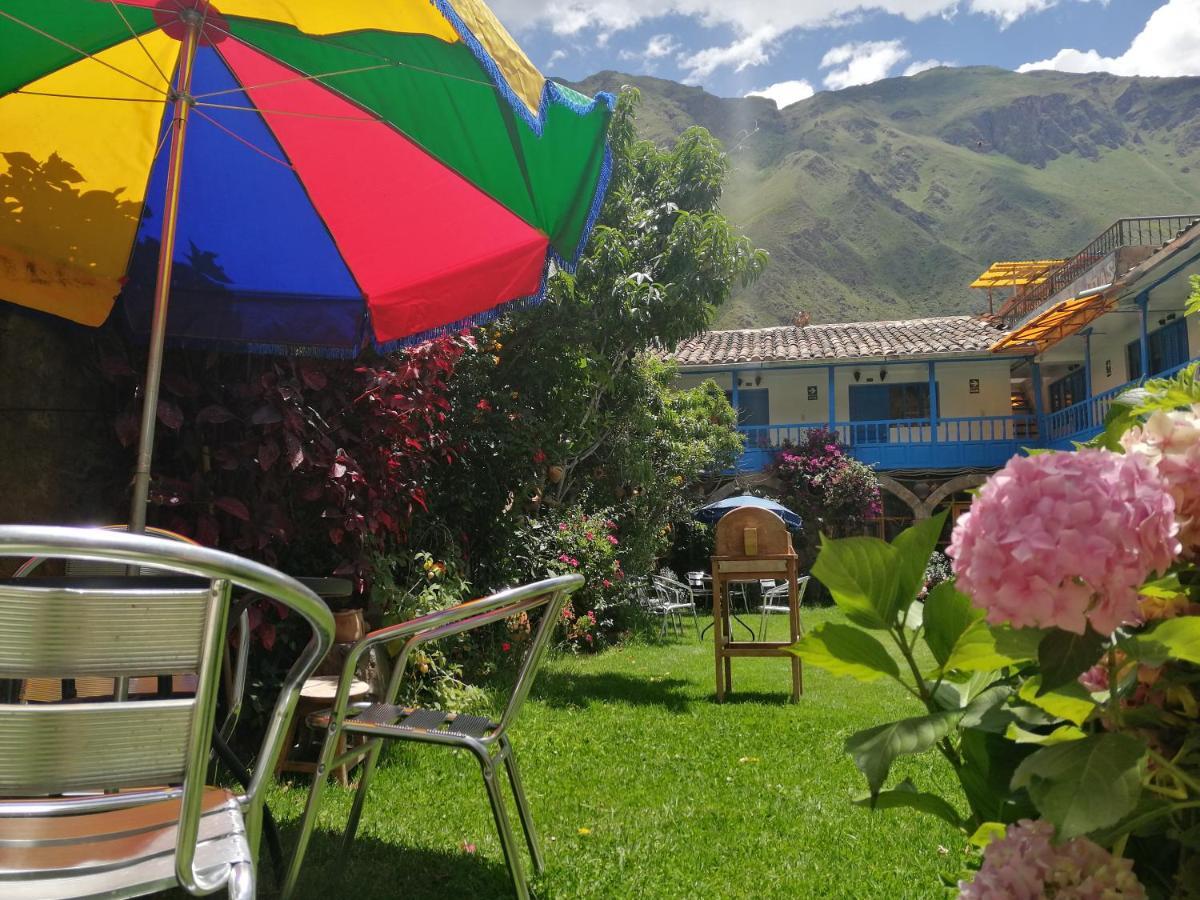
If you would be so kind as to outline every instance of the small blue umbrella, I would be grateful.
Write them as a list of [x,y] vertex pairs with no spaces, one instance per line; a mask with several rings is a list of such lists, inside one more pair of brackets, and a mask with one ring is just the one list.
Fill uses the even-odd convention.
[[713,525],[728,512],[743,507],[754,507],[765,509],[778,515],[792,530],[802,527],[802,520],[796,513],[775,501],[769,499],[747,495],[726,498],[707,505],[695,511],[694,518],[706,524]]

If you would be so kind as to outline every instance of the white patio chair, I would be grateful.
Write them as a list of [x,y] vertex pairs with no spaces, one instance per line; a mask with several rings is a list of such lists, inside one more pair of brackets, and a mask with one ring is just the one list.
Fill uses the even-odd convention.
[[[103,702],[71,700],[50,704],[0,703],[0,895],[8,900],[87,897],[134,897],[178,886],[196,896],[224,889],[237,900],[255,896],[255,866],[264,812],[264,790],[303,683],[332,645],[333,616],[316,594],[271,568],[223,552],[149,536],[93,529],[0,525],[0,557],[46,557],[160,570],[160,577],[45,577],[0,580],[0,678],[22,680],[34,677],[131,679],[146,676],[195,675],[195,696]],[[286,677],[268,724],[248,789],[241,793],[205,784],[232,587],[236,586],[271,598],[297,612],[313,634]]]
[[658,598],[658,612],[663,618],[662,635],[666,636],[668,620],[676,630],[679,636],[683,635],[682,616],[683,612],[690,612],[694,623],[697,639],[701,637],[695,600],[688,586],[676,580],[660,575],[656,575],[651,578]]
[[[520,853],[504,802],[497,770],[503,762],[535,871],[542,872],[543,859],[516,760],[506,732],[519,713],[571,594],[584,584],[582,575],[570,574],[540,581],[371,632],[352,648],[345,662],[333,707],[308,717],[309,726],[326,733],[282,895],[285,900],[294,893],[327,778],[335,768],[366,758],[343,838],[342,865],[349,853],[382,746],[388,740],[413,741],[469,750],[479,762],[504,854],[518,898],[527,900],[529,892]],[[500,719],[433,709],[395,705],[409,658],[414,648],[524,614],[534,615],[543,610]],[[350,704],[349,697],[360,659],[377,646],[401,644],[382,702]],[[338,754],[347,734],[358,736],[364,742]]]
[[[768,616],[775,613],[789,613],[789,586],[786,582],[780,585],[774,586],[764,591],[760,611],[759,641],[765,640]],[[810,576],[806,575],[797,578],[798,607],[802,605]],[[802,621],[799,629],[803,636],[804,631]]]

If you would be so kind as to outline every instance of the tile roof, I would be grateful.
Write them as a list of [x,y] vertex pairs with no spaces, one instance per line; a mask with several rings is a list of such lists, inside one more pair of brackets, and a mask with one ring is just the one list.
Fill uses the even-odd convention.
[[897,321],[869,322],[777,327],[731,331],[710,331],[680,343],[672,357],[682,366],[713,365],[747,362],[771,362],[935,355],[986,351],[1005,333],[999,328],[976,316],[960,315]]

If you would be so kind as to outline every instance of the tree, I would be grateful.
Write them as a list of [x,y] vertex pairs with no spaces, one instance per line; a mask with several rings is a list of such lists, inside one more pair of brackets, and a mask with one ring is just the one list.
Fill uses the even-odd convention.
[[[471,553],[494,554],[527,514],[573,507],[592,509],[620,507],[627,527],[659,533],[683,509],[685,488],[704,471],[728,466],[740,446],[728,404],[715,386],[688,392],[672,388],[673,371],[658,358],[664,350],[704,330],[736,284],[753,280],[767,259],[717,211],[728,161],[718,142],[701,128],[690,128],[668,149],[635,137],[634,122],[639,92],[626,90],[619,98],[611,129],[612,173],[608,194],[587,251],[573,275],[561,270],[551,277],[543,305],[511,314],[476,332],[472,348],[459,363],[452,387],[457,464],[431,498],[442,521],[456,523]],[[662,540],[655,540],[645,552],[655,553]]]

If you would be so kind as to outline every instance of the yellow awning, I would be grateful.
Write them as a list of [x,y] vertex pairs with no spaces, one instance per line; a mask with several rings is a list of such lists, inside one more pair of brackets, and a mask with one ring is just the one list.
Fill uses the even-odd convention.
[[992,352],[1019,349],[1032,349],[1039,353],[1076,332],[1112,308],[1116,301],[1106,297],[1102,291],[1083,296],[1064,299],[1000,339],[990,348]]
[[987,288],[1017,286],[1042,283],[1050,271],[1063,263],[1064,259],[1046,259],[1043,260],[1007,261],[995,262],[970,285],[971,288]]

